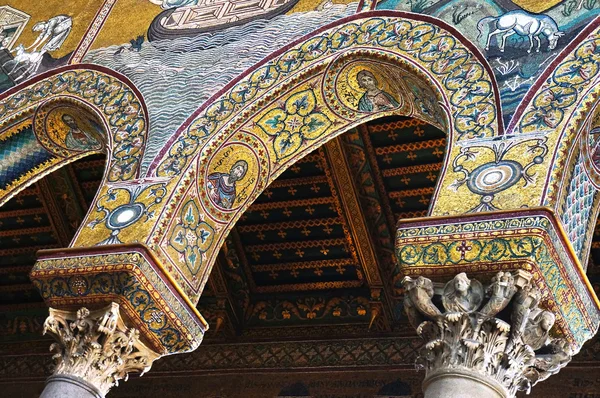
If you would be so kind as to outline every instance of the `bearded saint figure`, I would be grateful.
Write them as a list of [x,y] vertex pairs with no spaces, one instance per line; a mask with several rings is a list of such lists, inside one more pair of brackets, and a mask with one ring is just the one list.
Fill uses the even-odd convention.
[[358,86],[366,91],[360,99],[358,103],[358,107],[359,111],[372,112],[391,110],[398,107],[400,105],[393,96],[378,87],[378,81],[372,72],[365,70],[361,70],[356,76]]
[[244,160],[237,160],[228,173],[224,173],[216,172],[209,175],[207,185],[209,196],[212,202],[219,207],[226,209],[230,209],[232,208],[236,198],[236,182],[244,178],[248,169],[248,163]]

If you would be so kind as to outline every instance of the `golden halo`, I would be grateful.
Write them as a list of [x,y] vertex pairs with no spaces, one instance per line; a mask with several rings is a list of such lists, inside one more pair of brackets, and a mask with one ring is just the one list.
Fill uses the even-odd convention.
[[349,108],[354,110],[358,110],[358,102],[366,91],[358,85],[358,81],[357,77],[358,73],[364,70],[368,71],[373,74],[377,80],[377,84],[378,88],[392,96],[400,104],[400,108],[402,108],[404,101],[401,93],[404,91],[400,83],[396,81],[392,72],[393,67],[380,62],[360,60],[352,62],[342,68],[338,74],[337,81],[335,88],[337,96],[344,105]]
[[382,67],[384,65],[374,65],[370,62],[363,62],[344,68],[340,74],[345,74],[346,84],[354,90],[363,94],[365,90],[359,86],[357,77],[358,73],[364,70],[368,71],[374,75],[378,83],[378,87],[384,91],[389,92],[393,95],[395,92],[394,88],[389,83],[390,77]]
[[[244,175],[241,179],[236,181],[236,197],[234,202],[229,210],[234,210],[238,208],[252,195],[259,178],[260,168],[257,155],[251,148],[246,145],[238,143],[234,143],[221,148],[212,159],[207,169],[207,174],[205,178],[206,184],[209,176],[214,173],[223,173],[228,174],[235,163],[241,160],[245,161],[248,166]],[[219,206],[213,202],[214,206]]]
[[[74,153],[91,152],[101,152],[105,147],[105,126],[97,116],[83,107],[66,102],[60,102],[50,103],[39,109],[34,117],[34,126],[38,139],[46,149],[60,156],[67,157]],[[64,119],[70,120],[73,125],[68,126]]]

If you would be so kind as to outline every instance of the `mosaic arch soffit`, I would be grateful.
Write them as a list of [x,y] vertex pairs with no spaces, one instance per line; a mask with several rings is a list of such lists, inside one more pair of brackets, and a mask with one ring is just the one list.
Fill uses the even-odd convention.
[[[126,77],[110,69],[97,65],[79,64],[65,66],[39,75],[32,79],[12,88],[0,96],[0,129],[4,134],[8,126],[16,120],[29,120],[32,126],[41,150],[47,153],[47,160],[25,174],[16,177],[9,187],[0,191],[0,205],[5,202],[32,183],[60,167],[86,156],[96,153],[107,152],[107,164],[104,180],[113,183],[122,182],[140,177],[140,165],[147,139],[148,125],[148,112],[141,94]],[[78,120],[85,116],[96,119],[94,124],[99,127],[95,138],[88,136],[87,146],[74,144],[63,134],[50,134],[49,126],[64,123],[65,118],[59,118],[66,113]],[[53,117],[59,121],[47,122]],[[69,131],[69,127],[65,124],[64,128]]]

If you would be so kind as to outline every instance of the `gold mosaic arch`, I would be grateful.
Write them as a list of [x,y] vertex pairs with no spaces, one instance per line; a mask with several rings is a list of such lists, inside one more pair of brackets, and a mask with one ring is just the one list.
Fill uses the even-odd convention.
[[[4,176],[10,183],[0,190],[0,204],[4,203],[22,189],[58,168],[83,157],[96,153],[107,152],[106,182],[124,181],[135,178],[139,173],[141,159],[145,147],[147,132],[147,113],[141,95],[127,79],[108,69],[93,65],[79,65],[64,67],[41,75],[8,91],[0,97],[0,140],[4,141],[26,131],[33,136],[17,141],[14,147],[26,145],[21,152],[31,157],[28,150],[35,149],[37,160],[31,170]],[[12,160],[15,164],[22,161],[16,154]],[[6,166],[6,171],[10,169],[11,164]]]
[[[539,184],[540,193],[538,205],[557,207],[560,200],[559,188],[565,175],[564,170],[572,153],[578,149],[578,144],[594,126],[594,120],[598,118],[596,111],[600,94],[600,18],[596,18],[557,56],[527,93],[526,98],[516,111],[507,130],[507,134],[523,135],[532,134],[542,134],[548,137],[547,145],[552,150],[543,165],[548,172],[542,179],[543,183]],[[596,177],[589,175],[593,180],[598,181]]]
[[264,101],[272,91],[331,62],[334,57],[349,51],[358,49],[368,51],[375,56],[392,54],[402,59],[424,73],[448,99],[447,108],[453,122],[448,129],[456,134],[456,140],[498,136],[503,132],[500,110],[499,92],[491,68],[479,50],[456,30],[439,20],[424,15],[401,12],[375,11],[355,15],[326,26],[293,44],[277,51],[260,63],[247,71],[210,99],[189,118],[160,153],[151,167],[158,175],[171,176],[181,173],[191,162],[191,158],[200,153],[200,149],[217,139],[222,139],[231,127],[248,116],[248,110]]
[[480,137],[493,137],[502,134],[497,89],[488,65],[467,41],[449,27],[441,27],[438,20],[404,13],[376,12],[354,16],[324,28],[307,38],[278,52],[247,72],[201,108],[150,168],[149,175],[177,180],[176,187],[147,243],[163,263],[175,260],[173,277],[194,300],[199,297],[221,243],[234,223],[268,184],[304,155],[351,128],[370,120],[388,115],[406,115],[422,119],[448,132],[450,143]]

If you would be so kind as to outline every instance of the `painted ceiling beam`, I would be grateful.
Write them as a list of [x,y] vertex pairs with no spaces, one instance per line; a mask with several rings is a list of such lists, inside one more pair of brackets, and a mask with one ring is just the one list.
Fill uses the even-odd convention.
[[385,318],[384,327],[389,328],[393,322],[393,314],[389,299],[391,294],[379,260],[369,231],[370,227],[361,206],[355,179],[347,160],[347,155],[344,151],[341,138],[337,137],[327,143],[324,147],[332,178],[337,187],[344,213],[356,247],[362,268],[365,274],[367,284],[371,291],[371,309],[372,323],[378,315]]

